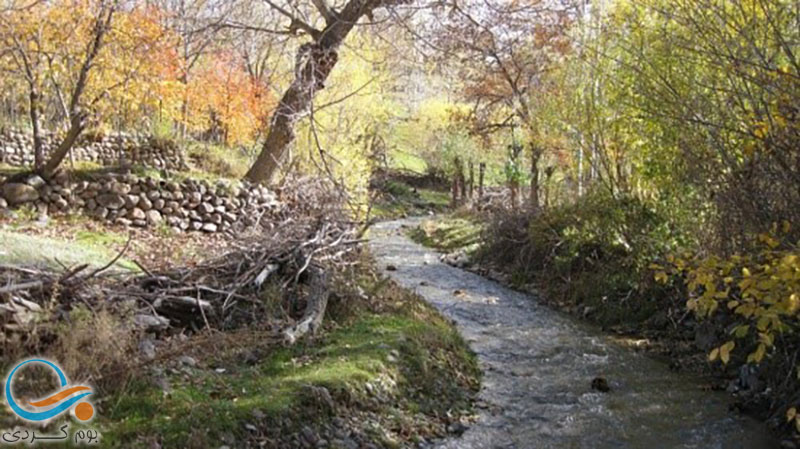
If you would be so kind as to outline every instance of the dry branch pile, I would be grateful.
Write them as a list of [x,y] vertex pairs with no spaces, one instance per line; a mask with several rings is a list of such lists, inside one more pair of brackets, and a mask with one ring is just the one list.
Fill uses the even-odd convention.
[[[229,251],[192,267],[177,267],[154,272],[141,265],[142,274],[125,274],[113,269],[114,263],[125,254],[125,249],[104,267],[92,268],[87,265],[65,267],[59,272],[0,265],[0,325],[4,331],[0,337],[5,343],[31,346],[26,339],[35,327],[61,320],[78,303],[92,310],[131,311],[131,323],[145,332],[155,334],[205,329],[224,330],[255,324],[271,330],[275,339],[291,343],[319,327],[325,312],[328,296],[327,280],[329,271],[352,262],[360,241],[358,223],[351,220],[343,210],[339,192],[320,181],[305,180],[280,193],[284,205],[281,215],[262,222],[257,229],[231,240]],[[289,306],[282,320],[274,320],[274,305],[267,299],[277,291]]]

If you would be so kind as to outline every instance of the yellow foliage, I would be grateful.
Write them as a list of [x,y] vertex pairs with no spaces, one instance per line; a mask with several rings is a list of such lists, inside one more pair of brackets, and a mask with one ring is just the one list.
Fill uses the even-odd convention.
[[[701,318],[709,317],[719,310],[719,302],[724,301],[725,309],[739,318],[739,324],[730,332],[736,339],[745,339],[751,334],[756,347],[747,357],[747,362],[760,363],[775,345],[776,336],[782,333],[795,331],[800,321],[800,252],[794,244],[782,238],[792,227],[784,222],[781,227],[775,226],[773,232],[757,236],[765,248],[759,253],[743,256],[735,256],[725,259],[712,256],[701,258],[670,258],[670,269],[654,264],[650,267],[656,270],[655,277],[661,282],[667,282],[667,273],[683,276],[690,295],[686,307]],[[729,341],[709,353],[709,361],[720,359],[724,364],[728,362],[736,343]]]

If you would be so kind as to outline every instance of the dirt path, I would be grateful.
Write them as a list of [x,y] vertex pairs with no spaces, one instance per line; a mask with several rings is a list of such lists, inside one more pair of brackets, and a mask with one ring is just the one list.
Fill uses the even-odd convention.
[[[538,304],[535,299],[468,272],[441,263],[437,254],[405,238],[405,227],[416,226],[417,220],[410,219],[378,224],[372,231],[371,249],[381,267],[392,265],[397,269],[386,273],[403,286],[415,290],[455,322],[478,356],[484,373],[483,386],[479,396],[480,419],[460,437],[442,442],[436,447],[457,449],[486,448],[551,449],[616,448],[669,449],[676,448],[718,449],[756,449],[777,447],[767,438],[762,424],[728,413],[726,394],[702,391],[695,379],[668,370],[666,366],[630,349],[618,345],[598,330]],[[597,376],[606,377],[613,391],[602,394],[591,389],[591,380]]]

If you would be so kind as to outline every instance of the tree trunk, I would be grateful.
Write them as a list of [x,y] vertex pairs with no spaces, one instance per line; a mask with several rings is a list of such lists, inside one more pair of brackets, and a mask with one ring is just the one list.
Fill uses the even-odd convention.
[[518,203],[518,191],[519,185],[518,181],[513,180],[509,182],[510,197],[511,207],[512,210],[516,210]]
[[542,150],[532,144],[531,149],[531,169],[530,174],[531,178],[529,203],[531,210],[536,211],[540,210],[540,200],[539,171],[538,165],[542,154]]
[[458,176],[455,172],[452,177],[451,194],[451,207],[454,208],[458,206],[459,193],[459,189]]
[[484,193],[484,181],[486,165],[483,161],[479,165],[479,176],[478,193],[478,197],[479,203],[482,202]]
[[327,280],[327,274],[322,268],[311,265],[308,269],[308,274],[310,291],[308,297],[305,310],[302,318],[291,326],[283,330],[283,338],[285,343],[292,344],[309,332],[313,334],[321,328],[329,297],[329,288]]
[[79,136],[85,128],[85,114],[79,112],[72,117],[70,127],[66,135],[57,148],[52,153],[43,168],[39,172],[45,179],[49,179],[55,174],[63,159],[67,156],[77,140]]
[[474,162],[470,160],[469,165],[469,174],[468,187],[468,191],[467,195],[470,200],[472,200],[474,191]]
[[316,92],[324,88],[324,83],[338,60],[338,48],[362,16],[370,13],[375,7],[388,5],[392,2],[376,0],[350,0],[340,13],[326,17],[327,25],[323,31],[311,30],[316,41],[301,45],[296,56],[295,78],[281,99],[270,122],[270,128],[258,158],[245,176],[247,180],[256,183],[268,183],[272,180],[281,164],[284,156],[295,138],[294,128],[298,120],[310,111]]
[[30,116],[33,134],[34,156],[34,170],[37,171],[41,170],[45,162],[45,158],[40,125],[39,110],[39,96],[36,87],[31,84],[29,97],[30,103]]
[[67,134],[58,147],[50,156],[47,162],[39,172],[46,179],[52,177],[63,160],[70,151],[79,136],[85,127],[87,114],[79,107],[82,96],[86,88],[90,71],[104,43],[104,37],[111,27],[112,19],[118,5],[118,1],[114,0],[107,4],[103,3],[94,23],[93,38],[87,50],[85,58],[81,66],[71,98],[69,110],[70,127]]

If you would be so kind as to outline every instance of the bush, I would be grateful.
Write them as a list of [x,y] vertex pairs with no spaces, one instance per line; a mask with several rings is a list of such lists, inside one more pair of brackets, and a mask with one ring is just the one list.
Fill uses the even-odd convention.
[[615,197],[602,193],[593,193],[572,204],[557,207],[538,214],[527,212],[501,214],[494,217],[484,234],[487,244],[478,254],[478,258],[495,266],[511,275],[511,281],[519,286],[531,283],[537,284],[546,294],[547,299],[575,306],[581,305],[595,312],[596,319],[605,324],[615,324],[646,319],[653,313],[658,300],[667,298],[666,288],[651,282],[648,267],[652,260],[687,243],[687,239],[681,237],[674,232],[675,226],[653,205],[631,196]]
[[787,414],[787,418],[800,430],[800,419],[795,408],[800,404],[800,393],[796,379],[800,379],[800,369],[795,364],[800,345],[798,334],[800,327],[800,250],[793,236],[790,223],[785,222],[780,226],[774,225],[772,232],[759,235],[756,239],[761,249],[746,254],[727,257],[709,256],[669,256],[666,264],[652,264],[656,280],[664,283],[677,282],[684,283],[688,291],[686,306],[698,319],[712,322],[715,330],[713,348],[708,355],[709,362],[719,361],[732,373],[757,373],[763,388],[774,392],[773,399],[766,407],[774,414],[784,410],[795,410]]

